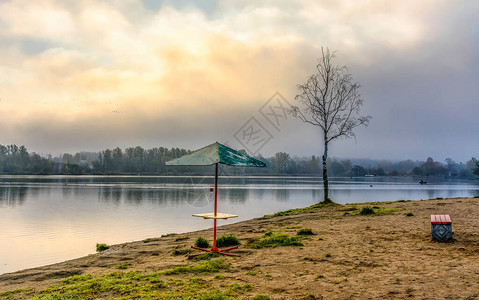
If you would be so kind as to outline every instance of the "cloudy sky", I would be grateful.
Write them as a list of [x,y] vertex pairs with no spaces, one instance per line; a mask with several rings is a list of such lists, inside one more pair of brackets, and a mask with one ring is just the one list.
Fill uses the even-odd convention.
[[80,1],[10,1],[0,0],[0,144],[23,144],[33,152],[58,154],[83,150],[94,151],[119,146],[123,148],[139,145],[147,148],[161,146],[195,149],[214,141],[225,142],[236,148],[246,148],[251,152],[269,155],[282,150],[300,156],[322,153],[321,134],[318,129],[281,114],[280,105],[294,102],[297,84],[304,82],[313,71],[322,45],[336,51],[336,64],[348,66],[350,72],[361,85],[361,93],[365,103],[362,112],[373,117],[369,127],[357,129],[356,140],[337,140],[331,146],[330,155],[338,157],[396,159],[424,159],[430,156],[442,162],[447,156],[461,162],[479,155],[479,1],[443,1],[439,0],[369,1],[342,0],[332,1],[148,1],[144,0]]

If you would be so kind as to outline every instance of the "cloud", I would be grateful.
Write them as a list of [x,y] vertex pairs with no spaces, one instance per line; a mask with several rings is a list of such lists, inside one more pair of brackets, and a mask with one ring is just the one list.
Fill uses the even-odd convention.
[[[338,154],[348,156],[365,156],[373,153],[381,157],[400,157],[401,153],[387,145],[371,146],[373,141],[391,141],[391,131],[395,132],[397,143],[408,145],[422,143],[420,150],[409,154],[424,155],[435,150],[440,156],[437,128],[452,129],[463,132],[450,142],[458,143],[469,137],[468,125],[475,127],[470,110],[476,108],[478,55],[474,50],[479,40],[473,25],[478,7],[477,2],[413,1],[394,2],[379,0],[365,2],[349,1],[257,1],[218,2],[213,5],[204,5],[191,2],[163,2],[158,6],[139,1],[80,1],[70,2],[48,0],[36,3],[29,1],[0,1],[0,107],[3,143],[22,143],[37,151],[51,152],[53,143],[56,149],[98,149],[131,143],[146,145],[160,144],[193,147],[208,139],[228,138],[278,90],[292,101],[296,91],[295,86],[312,73],[322,45],[337,51],[337,63],[348,65],[355,78],[363,85],[362,93],[366,101],[365,112],[375,117],[368,129],[359,131],[357,143],[341,141],[338,145],[353,145],[347,151],[338,146]],[[294,121],[287,126],[264,151],[273,153],[285,149],[294,153],[309,155],[314,148],[320,150],[319,134]],[[461,157],[470,156],[465,150]]]

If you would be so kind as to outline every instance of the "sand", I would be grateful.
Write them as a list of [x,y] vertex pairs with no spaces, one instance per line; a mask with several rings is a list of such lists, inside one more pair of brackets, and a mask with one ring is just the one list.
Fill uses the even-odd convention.
[[[230,268],[220,272],[226,277],[220,284],[231,283],[250,284],[253,288],[242,295],[245,299],[252,299],[254,295],[265,294],[274,299],[398,299],[405,298],[434,299],[479,299],[479,198],[459,198],[434,200],[354,205],[357,209],[367,205],[398,209],[393,214],[366,216],[355,214],[351,204],[325,207],[290,215],[270,218],[264,217],[220,227],[219,234],[228,233],[235,234],[243,244],[231,252],[241,255],[237,258],[227,257]],[[126,263],[130,266],[127,271],[153,272],[196,263],[182,255],[173,255],[173,251],[188,249],[199,236],[212,238],[212,229],[116,245],[104,252],[53,265],[0,275],[0,291],[31,288],[41,290],[71,275],[90,274],[97,276],[117,271],[116,266]],[[304,246],[295,246],[255,249],[245,246],[249,240],[263,236],[267,232],[282,232],[293,236],[301,228],[311,228],[315,235],[303,240]],[[436,242],[431,239],[430,214],[450,214],[453,224],[453,240],[449,242]],[[205,274],[200,277],[213,281],[214,274]],[[413,212],[413,216],[405,215]]]

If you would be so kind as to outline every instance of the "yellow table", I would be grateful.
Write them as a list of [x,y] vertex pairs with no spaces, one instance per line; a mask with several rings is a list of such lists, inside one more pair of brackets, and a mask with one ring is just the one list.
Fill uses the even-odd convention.
[[225,220],[229,218],[233,218],[238,217],[238,215],[223,213],[216,213],[216,216],[215,213],[202,213],[200,214],[193,214],[192,216],[198,217],[202,217],[205,219],[223,219]]
[[[197,217],[201,217],[205,219],[213,219],[214,221],[214,230],[213,247],[210,249],[206,249],[193,246],[191,246],[191,248],[207,252],[216,252],[223,255],[232,256],[236,256],[238,255],[228,253],[224,253],[230,250],[238,248],[238,246],[230,247],[232,248],[222,249],[218,249],[216,245],[216,225],[217,219],[223,219],[225,220],[229,218],[233,218],[238,217],[238,215],[223,213],[216,213],[212,212],[214,213],[204,213],[194,214],[191,216]],[[194,254],[187,256],[190,258],[200,255],[201,254]],[[216,206],[215,204],[215,208],[216,210]]]

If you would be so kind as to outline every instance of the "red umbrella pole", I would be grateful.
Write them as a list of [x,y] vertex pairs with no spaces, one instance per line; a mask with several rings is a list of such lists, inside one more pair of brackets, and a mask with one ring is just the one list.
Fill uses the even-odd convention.
[[[217,197],[218,179],[218,163],[216,163],[215,166],[215,194],[214,213],[215,217],[216,217],[217,213]],[[216,245],[216,241],[217,225],[217,219],[215,218],[214,221],[214,238],[212,251],[218,251],[218,249]]]
[[[238,255],[228,253],[224,253],[226,252],[239,247],[237,246],[220,250],[218,249],[216,244],[217,226],[217,218],[216,220],[217,212],[217,200],[218,178],[218,163],[216,163],[215,166],[215,189],[214,187],[215,193],[214,215],[214,236],[213,247],[210,249],[206,249],[193,246],[191,246],[191,248],[207,252],[216,252],[222,255],[231,256],[236,256]],[[188,256],[188,258],[196,257],[197,256],[201,254],[193,254]]]

